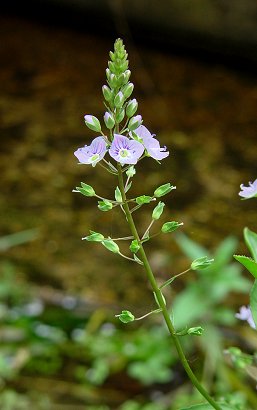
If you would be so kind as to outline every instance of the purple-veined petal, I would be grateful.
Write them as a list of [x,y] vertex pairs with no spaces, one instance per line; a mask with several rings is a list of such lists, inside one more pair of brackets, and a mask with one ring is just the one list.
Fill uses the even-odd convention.
[[147,151],[148,155],[157,160],[161,160],[165,158],[169,155],[169,151],[166,151],[166,147],[161,148],[160,145],[159,141],[155,138],[145,126],[141,125],[134,132],[145,147]]
[[78,159],[80,163],[86,164],[90,164],[94,166],[103,158],[107,150],[107,145],[103,137],[99,136],[100,137],[97,137],[92,141],[90,145],[79,148],[74,152],[74,154]]
[[144,152],[144,146],[139,142],[118,134],[114,134],[114,138],[111,145],[109,152],[110,156],[122,164],[136,164],[138,160]]

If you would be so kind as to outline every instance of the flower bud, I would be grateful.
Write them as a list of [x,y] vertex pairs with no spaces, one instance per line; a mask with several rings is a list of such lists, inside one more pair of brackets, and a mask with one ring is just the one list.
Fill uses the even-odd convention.
[[117,81],[118,83],[116,75],[112,74],[110,74],[108,81],[109,84],[111,88],[113,88],[117,86]]
[[117,109],[116,118],[117,123],[119,123],[123,121],[125,114],[125,110],[122,108],[118,110]]
[[115,123],[115,121],[113,115],[108,112],[106,112],[104,116],[104,120],[105,124],[108,129],[112,129],[114,127]]
[[136,239],[132,241],[130,247],[129,247],[132,253],[137,253],[140,248],[140,245]]
[[142,122],[142,117],[141,115],[137,115],[137,116],[132,117],[129,122],[128,124],[128,128],[131,132],[132,131],[136,129],[141,125],[143,121]]
[[199,270],[204,269],[210,266],[214,261],[214,259],[208,259],[207,255],[196,259],[191,263],[191,269],[194,270]]
[[90,230],[90,235],[87,236],[82,238],[82,240],[93,241],[98,242],[102,242],[104,240],[104,236],[101,234],[97,232],[95,232]]
[[129,118],[133,116],[136,112],[138,108],[138,103],[136,99],[133,99],[129,101],[126,108],[126,114],[128,118],[129,116]]
[[112,91],[110,89],[107,85],[104,85],[102,88],[103,95],[106,101],[109,101],[107,102],[111,101],[112,97]]
[[95,196],[95,192],[92,186],[89,185],[82,182],[81,183],[81,187],[76,187],[76,190],[73,190],[73,192],[79,192],[84,195],[88,197],[90,197]]
[[130,166],[126,172],[126,175],[131,178],[132,177],[136,174],[136,171],[134,166],[132,166],[134,165]]
[[114,253],[119,253],[119,246],[112,240],[110,239],[106,239],[102,241],[102,245],[105,247],[110,251]]
[[125,310],[123,310],[121,314],[117,315],[114,316],[117,317],[118,317],[120,321],[124,323],[128,323],[134,321],[135,319],[134,315],[129,311]]
[[114,104],[116,108],[121,108],[123,104],[124,100],[124,96],[122,92],[121,91],[115,96],[114,100]]
[[160,201],[154,209],[152,213],[152,219],[157,220],[159,219],[163,212],[164,207],[165,205],[164,203]]
[[125,98],[126,99],[130,97],[132,93],[134,88],[134,84],[133,83],[129,83],[125,85],[122,90]]
[[167,184],[162,185],[155,190],[154,192],[154,196],[156,197],[160,197],[165,195],[171,191],[171,190],[176,189],[176,186],[173,186],[169,183],[165,183]]
[[136,203],[140,205],[144,204],[149,203],[151,202],[152,198],[151,196],[143,195],[136,198]]
[[101,132],[101,126],[99,120],[95,117],[91,115],[84,115],[85,123],[89,129],[90,129],[97,132]]
[[111,210],[113,206],[111,202],[105,199],[102,201],[98,201],[98,207],[100,210],[105,212]]
[[124,73],[125,77],[125,83],[127,83],[130,77],[131,73],[131,71],[130,70],[126,70]]
[[164,223],[161,229],[162,232],[165,233],[169,233],[174,231],[179,228],[179,226],[183,225],[183,223],[179,223],[175,221],[170,221],[172,222],[168,222]]

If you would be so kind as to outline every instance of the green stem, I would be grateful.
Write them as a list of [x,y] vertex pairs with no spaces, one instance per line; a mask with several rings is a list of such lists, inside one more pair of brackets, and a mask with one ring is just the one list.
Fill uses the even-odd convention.
[[193,384],[198,390],[201,394],[211,405],[214,409],[218,410],[222,410],[218,404],[212,398],[198,380],[191,369],[186,358],[178,337],[177,336],[168,311],[163,298],[161,291],[158,286],[150,265],[142,243],[140,242],[140,238],[131,213],[126,197],[122,172],[121,166],[122,165],[118,164],[118,173],[119,187],[121,192],[123,203],[123,207],[129,227],[133,236],[138,242],[140,246],[139,253],[152,288],[162,312],[165,321],[176,348],[178,355],[183,366],[188,376]]

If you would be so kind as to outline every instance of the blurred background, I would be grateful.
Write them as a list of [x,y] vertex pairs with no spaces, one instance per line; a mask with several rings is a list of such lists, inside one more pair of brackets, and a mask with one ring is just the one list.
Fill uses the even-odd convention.
[[[256,409],[254,353],[257,343],[255,331],[233,318],[240,306],[248,303],[252,278],[233,261],[233,253],[247,253],[242,232],[245,225],[256,231],[256,201],[239,201],[239,185],[257,179],[256,145],[257,137],[257,3],[253,0],[158,0],[53,0],[9,1],[0,5],[0,83],[1,180],[0,211],[1,217],[0,260],[0,392],[1,410],[39,409],[144,410],[175,410],[194,402],[194,394],[170,344],[169,338],[158,316],[125,327],[113,317],[123,309],[129,309],[138,317],[155,307],[143,271],[98,246],[80,241],[92,229],[111,236],[128,235],[118,210],[102,213],[97,209],[95,200],[71,192],[82,181],[91,184],[100,195],[109,197],[117,183],[99,167],[78,166],[73,152],[90,141],[94,135],[85,126],[83,116],[90,113],[101,119],[105,111],[101,89],[104,83],[109,51],[117,37],[123,38],[129,57],[136,98],[145,124],[170,151],[170,157],[159,165],[147,159],[138,168],[138,183],[133,188],[133,195],[149,194],[159,185],[170,182],[178,188],[168,197],[164,219],[185,222],[180,235],[162,235],[146,246],[159,283],[187,268],[194,256],[215,255],[215,265],[205,274],[197,272],[181,278],[167,292],[167,298],[174,308],[177,327],[200,324],[206,329],[203,337],[184,341],[191,364],[213,394],[224,398],[239,410]],[[140,231],[147,227],[151,212],[146,206],[136,218]],[[230,351],[232,345],[239,350]]]

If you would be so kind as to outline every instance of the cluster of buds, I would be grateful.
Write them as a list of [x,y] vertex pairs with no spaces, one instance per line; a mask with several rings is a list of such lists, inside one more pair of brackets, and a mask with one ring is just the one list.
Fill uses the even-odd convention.
[[[130,99],[134,87],[133,83],[129,81],[131,73],[128,67],[128,63],[127,54],[121,39],[117,39],[114,45],[114,52],[110,52],[110,60],[106,70],[107,84],[102,87],[102,90],[107,110],[103,116],[103,121],[108,132],[104,134],[100,121],[95,116],[89,115],[85,115],[85,123],[89,129],[96,132],[100,135],[93,139],[90,144],[77,149],[74,154],[82,164],[90,164],[94,166],[100,161],[104,159],[106,153],[109,152],[110,157],[118,163],[122,165],[134,165],[145,156],[149,156],[158,161],[166,158],[169,154],[165,147],[161,147],[159,142],[151,132],[146,127],[142,125],[143,120],[141,115],[136,115],[138,104],[136,98]],[[105,161],[110,169],[113,173],[113,168],[110,162]]]

